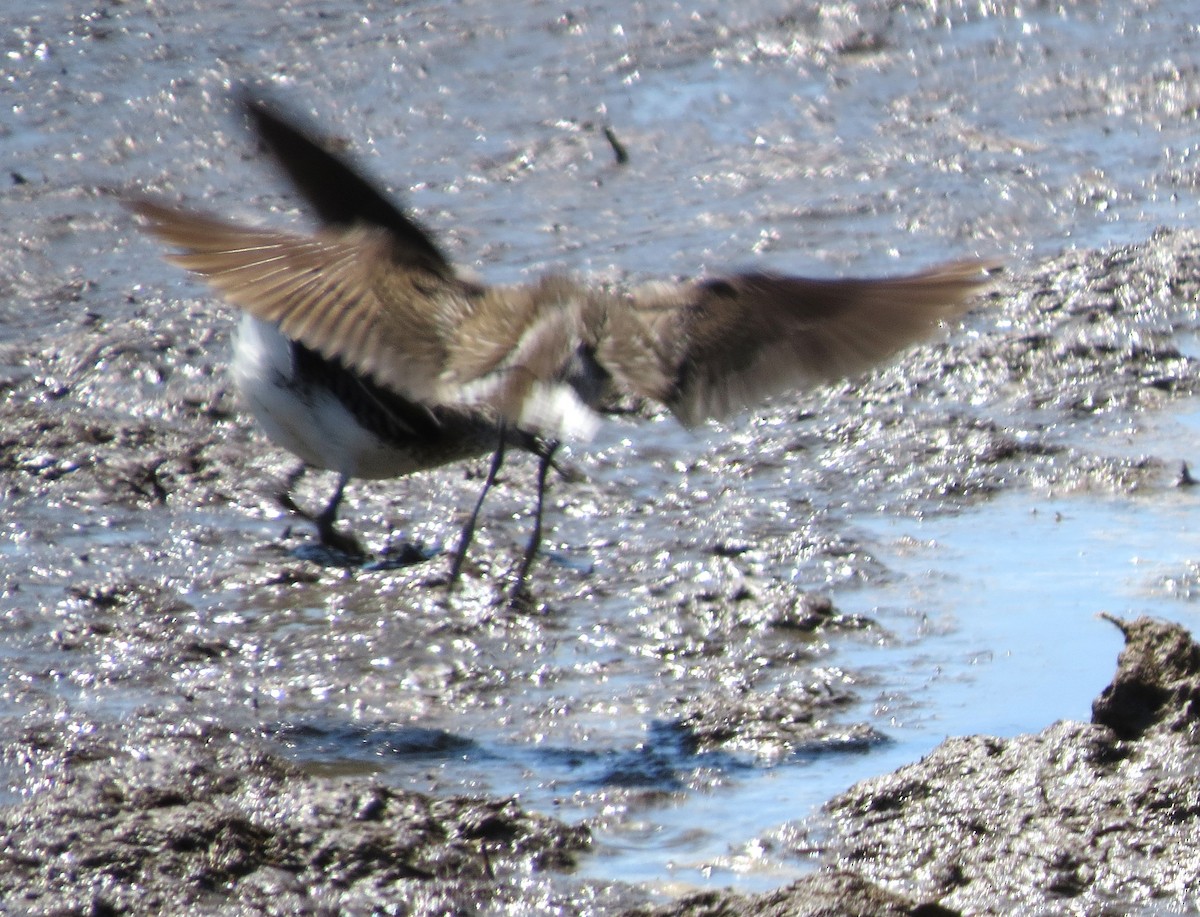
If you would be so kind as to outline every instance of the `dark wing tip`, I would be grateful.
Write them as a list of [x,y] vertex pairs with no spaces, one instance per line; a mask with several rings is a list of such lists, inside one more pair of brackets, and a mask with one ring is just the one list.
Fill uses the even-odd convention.
[[428,231],[396,204],[383,189],[369,180],[357,166],[334,150],[339,144],[306,123],[307,119],[296,114],[266,90],[243,84],[234,90],[235,99],[250,121],[252,130],[325,225],[340,228],[366,224],[387,229],[395,239],[395,255],[398,260],[447,276],[453,273],[451,265]]

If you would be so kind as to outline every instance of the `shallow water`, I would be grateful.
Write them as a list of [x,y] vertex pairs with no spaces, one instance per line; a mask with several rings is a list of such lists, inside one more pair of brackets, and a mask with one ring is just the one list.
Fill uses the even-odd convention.
[[[1173,486],[1174,463],[1193,454],[1199,419],[1190,401],[1080,424],[1074,443],[1105,455],[1158,456],[1166,469],[1142,490],[1048,488],[1016,478],[989,499],[912,499],[905,486],[848,478],[837,487],[807,462],[838,463],[851,449],[808,447],[829,433],[817,398],[729,427],[686,433],[668,423],[611,427],[579,457],[589,482],[564,498],[553,521],[562,574],[548,622],[507,620],[481,638],[463,611],[445,645],[476,640],[481,666],[516,672],[506,706],[426,700],[456,690],[402,607],[403,578],[314,582],[301,600],[270,585],[286,563],[266,547],[281,537],[259,474],[287,464],[268,455],[245,480],[166,507],[106,505],[104,495],[30,498],[5,487],[1,657],[9,674],[0,712],[13,721],[59,703],[113,720],[177,692],[194,692],[238,726],[258,727],[314,769],[375,774],[410,787],[517,795],[534,809],[596,822],[598,847],[580,873],[670,889],[708,883],[767,889],[806,866],[769,839],[854,781],[916,759],[948,734],[1029,732],[1061,717],[1086,718],[1122,641],[1098,613],[1162,615],[1192,626],[1196,544],[1188,522],[1197,494]],[[0,202],[0,269],[1,395],[25,399],[30,372],[51,382],[82,364],[91,407],[101,419],[177,423],[178,395],[219,386],[206,349],[223,340],[229,312],[193,302],[202,292],[166,265],[95,186],[150,187],[211,209],[284,221],[294,202],[264,176],[226,110],[228,80],[270,80],[336,132],[406,195],[455,256],[495,280],[510,281],[555,265],[606,279],[639,279],[748,265],[817,273],[892,271],[971,252],[1029,263],[1067,248],[1143,242],[1159,224],[1187,226],[1200,198],[1195,137],[1197,34],[1191,2],[1152,3],[822,4],[601,4],[564,13],[538,4],[175,4],[171,7],[32,4],[0,15],[6,46],[0,164],[13,183]],[[881,629],[816,636],[805,650],[861,698],[836,718],[871,723],[888,741],[762,757],[745,750],[692,750],[672,716],[664,666],[651,658],[661,625],[646,610],[656,577],[617,557],[622,540],[654,545],[696,579],[726,575],[704,549],[727,538],[780,539],[803,527],[811,542],[845,541],[849,554],[752,548],[742,573],[830,594],[840,612],[868,615]],[[171,626],[232,645],[231,654],[185,664],[130,638],[80,659],[51,637],[89,614],[65,596],[70,586],[105,576],[158,582],[190,603]],[[406,515],[430,542],[446,538],[444,496],[413,480],[396,486],[403,506],[357,517],[364,529]],[[170,353],[189,340],[202,351],[170,362],[165,390],[128,336],[163,332]],[[945,408],[1019,427],[1029,416],[947,391]],[[91,312],[110,350],[55,353]],[[966,336],[1017,334],[1002,314],[974,320]],[[619,170],[598,128],[609,123],[632,154]],[[732,472],[739,445],[754,450],[767,473]],[[5,484],[46,479],[48,468],[25,462]],[[521,528],[519,521],[480,546],[485,556]],[[913,414],[938,414],[937,395],[916,403]],[[510,524],[518,493],[493,512]],[[690,543],[672,541],[674,528],[696,529]],[[327,652],[328,672],[306,661]],[[245,461],[235,442],[226,463]]]

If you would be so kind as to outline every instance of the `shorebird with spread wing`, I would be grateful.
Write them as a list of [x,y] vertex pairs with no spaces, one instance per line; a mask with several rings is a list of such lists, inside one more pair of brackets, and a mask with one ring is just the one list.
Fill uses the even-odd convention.
[[340,478],[334,498],[315,520],[322,542],[345,546],[333,525],[344,485],[352,478],[394,477],[494,451],[490,473],[454,556],[451,579],[457,578],[482,501],[509,445],[531,451],[541,459],[534,530],[515,580],[521,590],[539,546],[545,480],[558,441],[589,439],[613,399],[630,395],[663,404],[686,426],[729,416],[775,393],[837,380],[866,370],[963,313],[996,266],[988,261],[959,260],[910,275],[867,279],[814,279],[748,271],[682,283],[657,282],[623,292],[596,288],[557,274],[526,285],[489,286],[460,274],[421,226],[313,133],[300,128],[274,104],[248,95],[242,101],[256,132],[315,211],[320,225],[311,233],[250,227],[142,198],[128,202],[150,231],[177,249],[170,261],[201,276],[244,314],[235,349],[233,373],[237,389],[272,439],[311,465],[335,470]]

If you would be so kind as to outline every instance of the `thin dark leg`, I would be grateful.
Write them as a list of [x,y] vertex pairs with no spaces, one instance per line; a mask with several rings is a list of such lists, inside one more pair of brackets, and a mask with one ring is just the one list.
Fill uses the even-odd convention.
[[553,464],[553,457],[560,445],[558,442],[547,442],[541,452],[537,476],[537,491],[533,526],[521,565],[514,583],[512,594],[514,599],[522,597],[525,591],[525,583],[541,544],[543,528],[543,515],[547,475]]
[[467,552],[475,531],[479,514],[487,494],[493,485],[503,463],[506,449],[506,434],[502,431],[481,491],[471,514],[461,532],[459,544],[453,557],[448,584],[451,588],[457,583]]
[[344,474],[339,474],[336,488],[325,508],[312,520],[316,524],[320,540],[326,544],[331,544],[331,540],[336,537],[333,526],[336,519],[337,512],[343,497],[345,488],[348,482],[348,477]]
[[306,466],[302,464],[287,475],[284,489],[276,495],[277,502],[285,510],[316,525],[319,542],[324,546],[355,558],[365,558],[366,555],[358,541],[351,535],[339,533],[334,527],[338,510],[346,487],[350,479],[348,475],[340,474],[335,492],[322,512],[316,516],[297,505],[292,496],[292,491],[306,471]]
[[280,506],[286,511],[310,520],[310,515],[300,508],[293,500],[292,492],[307,470],[305,464],[300,464],[291,471],[286,477],[283,489],[276,494],[276,499]]
[[334,527],[338,510],[342,501],[345,488],[349,481],[349,476],[343,473],[339,473],[337,486],[327,505],[312,521],[316,525],[319,538],[323,545],[345,553],[360,557],[365,556],[361,547],[352,535],[344,535],[336,531]]

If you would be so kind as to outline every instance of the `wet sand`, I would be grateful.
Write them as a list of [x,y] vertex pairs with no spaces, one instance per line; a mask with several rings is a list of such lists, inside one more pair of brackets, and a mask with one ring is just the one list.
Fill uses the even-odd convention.
[[[708,9],[593,9],[293,6],[34,8],[6,31],[12,116],[0,128],[7,173],[0,270],[0,614],[4,619],[2,900],[18,913],[540,910],[592,914],[665,905],[685,913],[1122,912],[1147,901],[1196,912],[1188,788],[1145,775],[1190,767],[1190,693],[1156,686],[1194,653],[1180,632],[1130,627],[1136,652],[1171,646],[1142,695],[1166,696],[1131,734],[1122,717],[1033,728],[1021,739],[954,739],[914,768],[854,787],[813,818],[807,809],[752,813],[763,834],[685,814],[771,768],[834,767],[887,745],[888,728],[866,708],[882,689],[842,662],[846,651],[896,639],[884,616],[845,612],[859,590],[896,576],[863,519],[980,513],[1001,495],[1057,494],[1097,500],[1175,488],[1179,457],[1140,450],[1141,432],[1197,394],[1193,352],[1200,239],[1186,228],[1197,186],[1191,165],[1195,42],[1185,5],[913,10],[843,5],[815,16],[767,3]],[[1010,273],[962,326],[864,379],[783,400],[731,425],[686,434],[664,417],[626,417],[569,457],[581,479],[552,484],[550,558],[535,570],[532,608],[496,604],[527,533],[533,467],[515,462],[488,508],[462,591],[448,598],[437,585],[446,557],[396,571],[329,568],[296,557],[311,535],[271,497],[290,465],[239,411],[223,371],[231,312],[171,269],[102,188],[135,188],[283,226],[303,220],[229,112],[229,79],[271,79],[401,190],[459,259],[498,281],[553,267],[616,283],[748,264],[818,274],[898,271],[959,254],[1005,255]],[[396,483],[354,485],[344,516],[377,551],[391,538],[450,544],[484,472],[477,462]],[[776,890],[757,897],[602,874],[607,849],[635,838],[648,859],[665,855],[657,826],[671,816],[744,852]],[[1084,817],[1061,801],[1067,790],[1120,798]],[[1001,825],[995,799],[1043,806]],[[315,506],[332,482],[315,475],[302,495]],[[631,154],[617,166],[605,124]],[[964,761],[982,775],[963,796]]]

